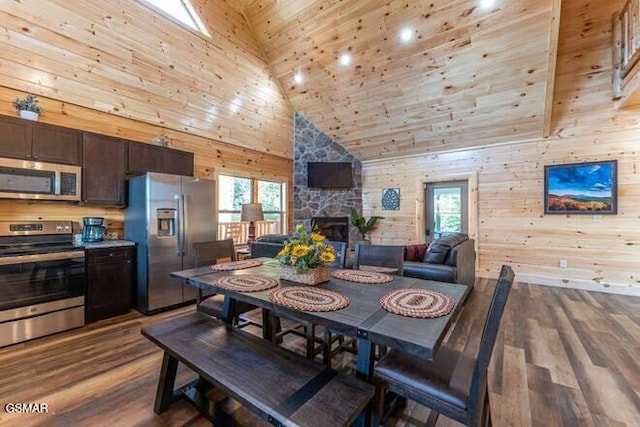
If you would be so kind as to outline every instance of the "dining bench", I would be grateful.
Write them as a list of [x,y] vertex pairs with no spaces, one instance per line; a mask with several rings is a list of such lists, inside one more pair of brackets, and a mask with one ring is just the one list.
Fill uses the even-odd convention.
[[[199,312],[194,312],[143,328],[141,333],[165,351],[153,410],[158,414],[165,412],[177,398],[186,397],[212,422],[221,411],[212,410],[212,405],[205,396],[215,386],[264,419],[277,426],[290,426],[329,427],[350,425],[365,408],[375,393],[370,384],[342,372],[337,371]],[[174,391],[178,361],[198,374],[200,378]]]

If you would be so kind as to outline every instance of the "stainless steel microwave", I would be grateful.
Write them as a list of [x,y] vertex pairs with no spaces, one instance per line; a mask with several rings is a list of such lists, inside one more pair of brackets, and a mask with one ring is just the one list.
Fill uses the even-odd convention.
[[5,158],[0,158],[0,198],[50,200],[81,201],[81,167],[69,165],[47,163]]

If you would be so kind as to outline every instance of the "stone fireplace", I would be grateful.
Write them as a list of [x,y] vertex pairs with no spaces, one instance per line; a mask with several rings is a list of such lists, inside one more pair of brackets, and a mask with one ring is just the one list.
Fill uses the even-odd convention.
[[[362,167],[361,162],[341,146],[307,120],[299,113],[295,113],[294,120],[294,162],[293,197],[293,224],[301,224],[307,229],[313,226],[317,220],[322,220],[328,228],[321,231],[329,239],[339,241],[345,241],[350,248],[349,242],[355,243],[361,239],[357,228],[350,226],[349,216],[351,207],[355,208],[358,212],[362,212],[362,179],[361,175]],[[307,162],[348,162],[352,164],[353,184],[351,188],[308,188]]]
[[349,240],[349,217],[313,217],[311,220],[311,227],[313,228],[317,227],[317,231],[331,241],[344,242],[348,244]]

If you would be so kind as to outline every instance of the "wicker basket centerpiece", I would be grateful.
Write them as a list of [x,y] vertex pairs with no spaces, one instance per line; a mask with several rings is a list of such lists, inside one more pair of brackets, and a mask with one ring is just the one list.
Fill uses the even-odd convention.
[[281,265],[280,278],[285,280],[310,285],[314,285],[331,280],[330,270],[327,266],[308,269],[306,272],[300,273],[297,272],[296,267]]
[[300,283],[311,285],[329,281],[331,277],[328,265],[335,260],[336,255],[333,246],[326,244],[325,237],[316,232],[306,232],[301,224],[297,224],[294,237],[285,244],[283,248],[276,256],[281,266],[280,278]]

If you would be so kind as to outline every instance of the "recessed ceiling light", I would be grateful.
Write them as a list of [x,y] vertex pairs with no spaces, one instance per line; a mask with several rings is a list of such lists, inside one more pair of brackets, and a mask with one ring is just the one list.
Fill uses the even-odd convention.
[[303,83],[304,79],[304,78],[301,72],[297,72],[294,76],[294,81],[296,84],[300,84]]
[[413,30],[410,28],[404,28],[400,33],[400,37],[402,41],[406,42],[410,41],[413,37]]
[[349,53],[345,53],[341,55],[339,59],[340,63],[345,66],[349,65],[351,62],[351,56]]
[[495,0],[479,0],[479,6],[484,9],[488,9],[494,6],[495,2]]

